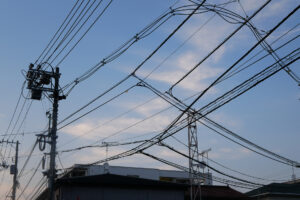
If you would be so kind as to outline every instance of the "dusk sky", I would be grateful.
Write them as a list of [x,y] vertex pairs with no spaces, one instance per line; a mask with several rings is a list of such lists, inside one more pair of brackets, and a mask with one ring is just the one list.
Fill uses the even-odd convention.
[[[36,140],[35,134],[44,130],[48,125],[46,112],[52,109],[51,102],[44,96],[41,101],[24,100],[29,91],[26,87],[22,87],[29,64],[35,62],[64,20],[76,1],[40,1],[36,0],[18,1],[0,1],[0,89],[1,93],[0,114],[0,139],[20,141],[19,162],[19,172]],[[70,167],[75,164],[88,164],[125,151],[134,147],[138,144],[109,147],[107,156],[105,148],[91,148],[64,154],[59,151],[105,142],[127,142],[150,139],[167,127],[182,112],[174,107],[161,112],[171,105],[146,88],[135,85],[139,82],[135,77],[130,78],[63,123],[59,124],[58,128],[116,96],[122,94],[108,103],[58,131],[58,147],[57,168],[62,169]],[[300,121],[300,86],[283,69],[276,74],[227,104],[210,113],[208,117],[250,141],[280,155],[300,163]],[[173,8],[194,4],[187,0],[164,0],[130,0],[126,1],[116,0],[103,0],[96,11],[64,50],[55,58],[59,48],[49,60],[53,67],[59,67],[61,72],[60,85],[63,88],[104,59],[123,44],[164,13]],[[165,92],[240,25],[224,19],[210,11],[194,14],[135,74],[161,92]],[[77,110],[127,76],[160,45],[165,38],[184,20],[191,11],[187,10],[183,15],[171,15],[168,20],[148,35],[135,43],[119,57],[105,65],[73,88],[69,87],[63,91],[68,97],[59,102],[58,122]],[[291,180],[293,172],[299,179],[300,170],[264,157],[230,141],[197,122],[199,151],[211,148],[208,158],[227,167],[225,168],[209,161],[210,165],[226,173],[255,182],[265,184]],[[172,94],[189,105],[201,91],[206,88],[229,67],[248,51],[257,41],[250,29],[245,26],[187,77],[173,88]],[[299,47],[300,13],[298,10],[265,40],[273,47],[280,59]],[[276,61],[270,55],[244,70],[212,87],[192,108],[199,109]],[[274,0],[252,19],[252,23],[263,36],[300,4],[298,0]],[[206,0],[207,4],[217,4],[244,17],[250,16],[267,1],[257,0],[229,1],[225,0]],[[142,155],[135,155],[108,162],[110,165],[170,169],[174,168]],[[44,153],[50,151],[48,146],[43,153],[36,147],[20,179],[19,195],[33,174]],[[156,156],[188,167],[187,159],[163,147],[155,145],[146,151]],[[187,127],[164,141],[169,145],[187,154]],[[12,176],[7,169],[0,169],[0,199],[5,199],[12,185]],[[233,69],[246,66],[268,53],[259,46]],[[0,144],[1,161],[10,165],[15,151],[11,146]],[[20,198],[25,200],[43,177],[40,165],[30,184]],[[63,58],[89,27],[107,5],[105,12],[64,60]],[[300,77],[299,60],[288,67]],[[232,171],[237,171],[262,179],[252,178]],[[21,93],[21,97],[14,116],[13,114]],[[76,28],[63,44],[67,44]],[[252,61],[242,64],[258,53]],[[92,5],[92,1],[84,1],[83,5],[88,2]],[[220,175],[211,171],[216,176]]]

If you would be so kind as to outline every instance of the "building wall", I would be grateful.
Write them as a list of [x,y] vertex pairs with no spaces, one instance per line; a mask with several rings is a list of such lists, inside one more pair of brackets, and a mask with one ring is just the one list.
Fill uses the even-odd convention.
[[140,188],[136,189],[125,188],[115,187],[93,187],[63,186],[61,189],[60,200],[71,200],[69,199],[76,200],[184,200],[184,191],[169,190],[149,189],[144,189]]
[[264,197],[260,198],[254,198],[252,199],[265,200],[299,200],[299,197]]

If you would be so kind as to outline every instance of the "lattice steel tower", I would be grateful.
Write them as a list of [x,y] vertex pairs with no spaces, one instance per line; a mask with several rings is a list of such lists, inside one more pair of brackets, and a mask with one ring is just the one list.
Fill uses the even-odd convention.
[[200,174],[201,172],[201,167],[197,161],[199,161],[198,141],[197,136],[197,128],[196,121],[195,117],[193,113],[188,113],[188,124],[189,122],[188,131],[188,137],[189,155],[190,159],[189,160],[189,175],[191,187],[190,190],[190,194],[191,200],[201,199],[201,182],[202,178]]

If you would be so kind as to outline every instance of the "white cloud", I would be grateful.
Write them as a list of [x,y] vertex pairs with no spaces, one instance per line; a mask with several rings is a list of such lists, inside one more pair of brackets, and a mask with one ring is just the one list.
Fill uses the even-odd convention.
[[81,122],[74,125],[71,125],[63,130],[65,133],[74,136],[80,136],[80,138],[97,140],[112,135],[127,134],[127,136],[141,134],[149,132],[160,131],[170,123],[173,118],[168,115],[158,115],[154,117],[144,121],[138,124],[135,124],[145,119],[143,118],[131,117],[121,118],[110,123],[105,124],[103,123],[109,120],[103,119],[94,121],[92,120],[86,120],[85,122]]
[[[264,4],[264,1],[258,0],[250,0],[252,1],[247,0],[243,0],[242,2],[241,0],[241,3],[243,7],[247,14],[249,13],[247,12],[254,11],[262,5],[263,2]],[[241,6],[238,4],[235,5],[238,7],[239,7]],[[240,9],[242,8],[238,8]]]
[[[162,71],[152,74],[149,78],[153,80],[163,82],[172,85],[187,73],[193,67],[197,64],[197,53],[187,52],[176,60],[173,64],[172,62],[170,69]],[[194,91],[200,91],[206,88],[208,84],[207,83],[207,79],[215,77],[221,70],[218,68],[211,67],[207,65],[201,65],[180,83],[177,85],[183,89]],[[142,73],[144,75],[148,73],[144,70]]]
[[278,15],[278,13],[279,13],[286,9],[287,7],[287,3],[284,1],[273,1],[272,3],[268,5],[264,11],[265,12],[261,12],[263,17],[266,18],[266,17],[270,17]]
[[144,116],[148,116],[154,113],[155,112],[159,111],[169,106],[169,105],[166,101],[159,98],[158,98],[136,109],[135,112],[136,112]]
[[214,158],[226,158],[228,160],[237,160],[250,156],[252,152],[242,147],[233,148],[229,147],[221,147],[211,154],[209,154],[209,157]]

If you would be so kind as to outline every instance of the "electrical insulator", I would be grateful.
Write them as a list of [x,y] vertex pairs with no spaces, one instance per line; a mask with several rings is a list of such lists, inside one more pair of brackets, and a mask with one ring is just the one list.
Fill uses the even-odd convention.
[[30,71],[34,66],[34,64],[30,63],[29,68]]
[[42,160],[42,167],[43,171],[45,168],[45,164],[46,160],[44,155],[43,157]]

